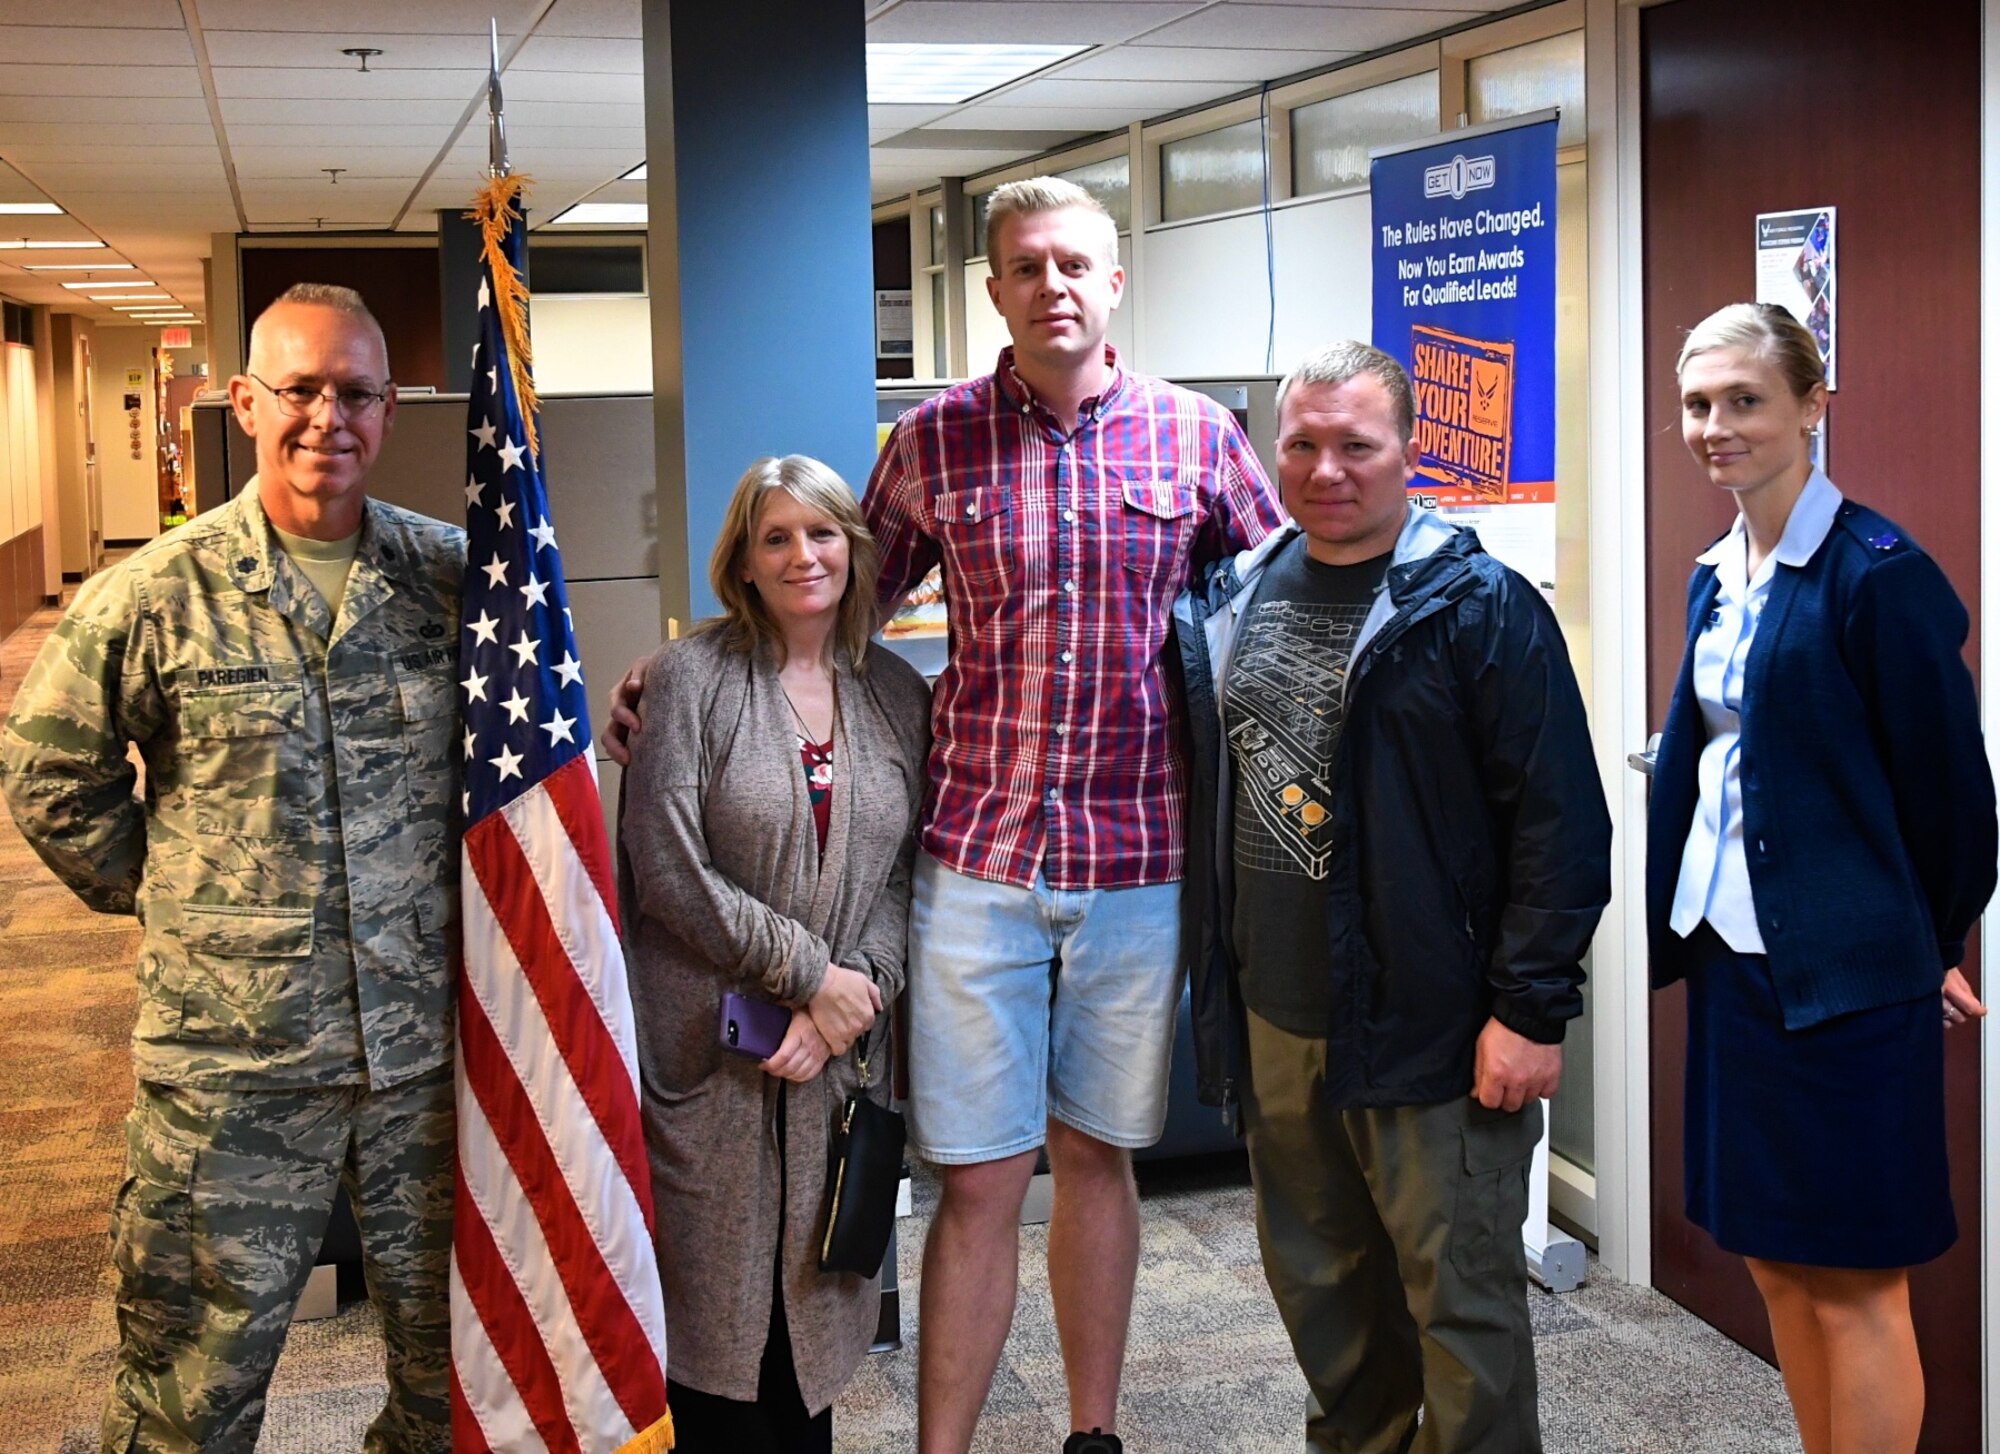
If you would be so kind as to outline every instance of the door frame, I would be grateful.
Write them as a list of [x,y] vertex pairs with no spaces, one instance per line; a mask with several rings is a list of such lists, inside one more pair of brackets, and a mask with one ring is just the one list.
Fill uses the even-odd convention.
[[[1586,80],[1591,155],[1615,158],[1615,166],[1593,168],[1590,189],[1591,406],[1590,431],[1592,618],[1596,752],[1619,834],[1613,860],[1613,900],[1597,942],[1597,1184],[1601,1263],[1612,1276],[1652,1286],[1647,956],[1643,913],[1645,786],[1623,761],[1647,734],[1645,591],[1628,584],[1645,580],[1644,332],[1639,9],[1667,0],[1586,0]],[[2000,0],[1982,0],[1981,401],[1980,579],[1982,717],[1989,753],[2000,773]],[[1981,1189],[1982,1412],[1985,1450],[2000,1454],[2000,1115],[2000,933],[1981,934],[1982,988],[1997,1012],[1981,1029]]]
[[[2000,341],[2000,0],[1985,0],[1982,8],[1981,193],[1981,484],[1980,557],[1982,718],[1989,755],[2000,766],[2000,495]],[[2000,1020],[1997,1014],[1982,1025],[1981,1085],[1982,1089],[1981,1275],[1984,1444],[1987,1450],[2000,1450],[2000,1339],[1995,1336],[1995,1318],[2000,1315],[2000,1128]],[[1990,931],[1981,934],[1982,989],[1989,1006],[2000,1000],[2000,936]]]
[[1649,989],[1644,906],[1645,780],[1627,765],[1627,754],[1643,748],[1647,734],[1646,600],[1633,583],[1645,580],[1644,306],[1638,8],[1651,0],[1585,0],[1585,69],[1588,155],[1598,160],[1588,178],[1590,376],[1587,455],[1590,490],[1590,632],[1593,744],[1614,827],[1611,899],[1593,946],[1595,1187],[1600,1266],[1611,1275],[1645,1287],[1652,1283]]

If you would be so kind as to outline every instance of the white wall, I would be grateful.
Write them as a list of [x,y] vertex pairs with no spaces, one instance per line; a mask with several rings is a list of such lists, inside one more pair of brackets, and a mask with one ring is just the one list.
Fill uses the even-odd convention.
[[530,318],[536,388],[541,394],[650,393],[653,386],[649,299],[641,298],[551,297],[531,297]]
[[19,344],[0,344],[0,541],[10,540],[40,524],[42,511],[40,411],[36,387],[34,350]]
[[[95,391],[93,400],[105,540],[146,540],[159,534],[157,465],[154,445],[156,423],[151,351],[160,339],[158,328],[98,324],[93,330]],[[123,395],[131,391],[140,394],[140,459],[133,459]],[[126,387],[127,371],[140,372],[144,381],[133,390]]]
[[[1283,372],[1312,348],[1344,338],[1368,339],[1372,316],[1368,194],[1364,192],[1282,206],[1272,213],[1271,257],[1275,266],[1267,268],[1263,215],[1230,216],[1156,230],[1146,238],[1147,286],[1137,301],[1145,310],[1145,356],[1137,366],[1164,377]],[[1268,366],[1266,356],[1275,275],[1275,336]]]

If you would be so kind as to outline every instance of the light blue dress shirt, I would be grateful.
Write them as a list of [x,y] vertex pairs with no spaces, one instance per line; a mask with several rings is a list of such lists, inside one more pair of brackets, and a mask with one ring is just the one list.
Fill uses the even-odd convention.
[[1745,670],[1759,620],[1778,566],[1805,567],[1828,535],[1843,497],[1829,479],[1815,468],[1791,512],[1778,545],[1750,579],[1747,564],[1747,528],[1740,513],[1728,534],[1696,559],[1715,568],[1719,594],[1693,645],[1692,682],[1708,734],[1698,765],[1699,802],[1683,855],[1669,922],[1674,932],[1686,938],[1705,918],[1729,947],[1745,955],[1766,951],[1758,925],[1744,848],[1740,764],[1742,696]]

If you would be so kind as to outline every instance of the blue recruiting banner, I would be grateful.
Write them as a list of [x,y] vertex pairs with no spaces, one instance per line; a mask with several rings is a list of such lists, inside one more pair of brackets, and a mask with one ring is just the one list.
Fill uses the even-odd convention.
[[1474,526],[1487,549],[1552,595],[1555,575],[1555,431],[1556,113],[1547,113],[1402,149],[1386,149],[1371,160],[1373,250],[1373,343],[1405,364],[1414,385],[1420,462],[1411,492],[1458,524]]

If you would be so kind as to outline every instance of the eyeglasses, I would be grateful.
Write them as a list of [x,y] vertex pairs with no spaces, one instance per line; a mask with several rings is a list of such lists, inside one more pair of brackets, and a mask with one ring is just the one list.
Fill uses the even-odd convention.
[[281,411],[289,417],[302,418],[312,415],[322,401],[332,401],[344,419],[353,420],[369,417],[385,402],[388,393],[353,387],[343,387],[330,392],[303,386],[273,387],[253,373],[251,378],[274,396]]

